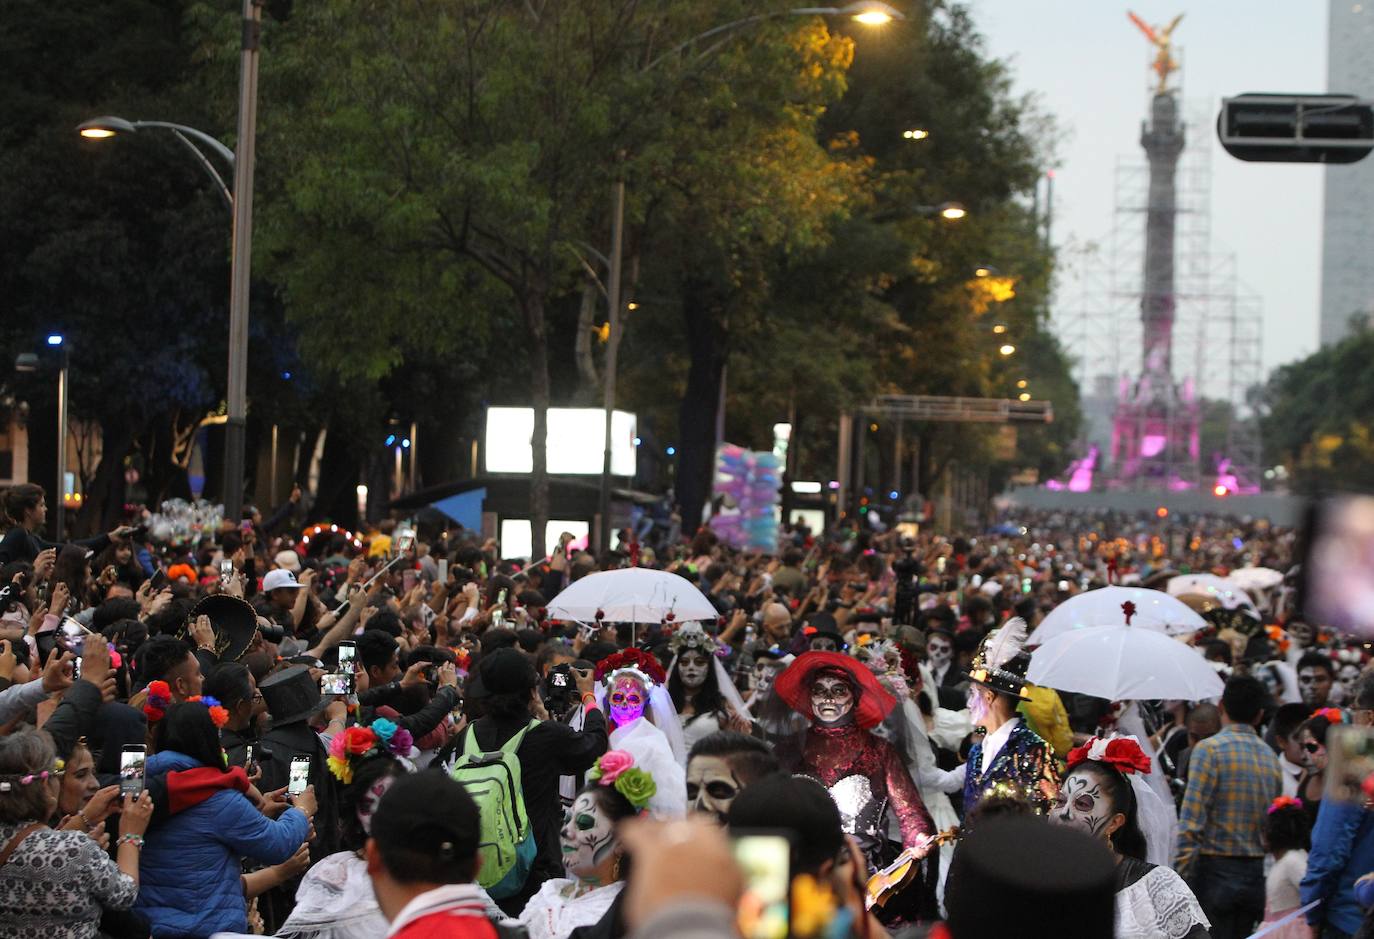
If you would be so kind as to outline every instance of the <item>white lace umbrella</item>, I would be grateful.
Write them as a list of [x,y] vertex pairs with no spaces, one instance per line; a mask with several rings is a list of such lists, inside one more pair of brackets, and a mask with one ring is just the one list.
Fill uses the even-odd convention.
[[1225,609],[1230,610],[1242,607],[1255,608],[1253,600],[1240,585],[1230,579],[1207,573],[1175,576],[1168,581],[1167,592],[1175,597],[1190,594],[1199,594],[1211,597]]
[[1268,589],[1281,584],[1285,575],[1280,571],[1264,567],[1245,567],[1233,571],[1227,579],[1242,589],[1247,591]]
[[1124,625],[1116,625],[1068,632],[1050,640],[1034,652],[1026,677],[1031,683],[1053,689],[1086,694],[1112,701],[1175,699],[1194,701],[1219,697],[1224,689],[1222,679],[1196,649],[1153,629]]
[[706,596],[693,584],[676,574],[644,568],[627,568],[590,574],[574,582],[553,598],[548,607],[550,618],[590,624],[597,621],[599,611],[603,621],[609,623],[660,623],[672,612],[675,622],[714,621],[718,614]]
[[1029,641],[1030,646],[1042,645],[1057,636],[1075,631],[1122,623],[1122,603],[1133,602],[1136,611],[1132,620],[1132,625],[1174,635],[1184,635],[1204,628],[1207,624],[1203,618],[1180,600],[1161,591],[1134,587],[1108,586],[1075,595],[1056,606],[1032,632]]

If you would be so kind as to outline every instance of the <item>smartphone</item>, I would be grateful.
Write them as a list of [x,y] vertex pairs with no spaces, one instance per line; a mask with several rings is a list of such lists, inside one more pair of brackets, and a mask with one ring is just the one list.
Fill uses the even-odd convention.
[[149,580],[149,592],[155,594],[162,590],[167,584],[167,574],[159,567],[153,574]]
[[290,764],[288,786],[288,796],[296,796],[303,792],[309,784],[311,765],[311,757],[303,755],[298,755],[293,757]]
[[70,617],[64,617],[59,628],[60,637],[58,642],[67,650],[79,656],[83,653],[85,637],[91,634],[89,630],[84,627],[76,620]]
[[241,521],[240,530],[245,533],[253,529],[253,523],[251,519],[245,519]]
[[744,889],[738,907],[738,928],[743,939],[786,939],[790,932],[793,841],[788,832],[751,829],[732,829],[733,854],[744,878]]
[[356,645],[352,639],[338,643],[338,672],[351,675],[355,671]]
[[78,656],[73,660],[74,676],[75,679],[80,679],[82,676],[82,664],[83,660],[82,656]]
[[234,566],[232,560],[220,560],[219,567],[221,580],[227,584],[232,580],[234,573]]
[[251,773],[253,765],[254,747],[251,743],[245,746],[244,764],[243,765],[246,771]]
[[334,673],[322,675],[320,679],[321,695],[351,695],[354,677],[351,673]]
[[121,752],[119,776],[120,780],[120,793],[124,795],[141,793],[144,788],[144,770],[147,746],[128,744],[123,746]]
[[447,559],[440,559],[438,562],[438,584],[446,584],[448,581],[448,573],[449,563]]

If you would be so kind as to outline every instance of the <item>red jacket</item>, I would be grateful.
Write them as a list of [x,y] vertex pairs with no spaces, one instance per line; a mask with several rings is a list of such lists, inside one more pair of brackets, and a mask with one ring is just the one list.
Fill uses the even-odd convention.
[[497,939],[496,929],[487,918],[483,899],[473,884],[454,884],[440,887],[417,896],[407,904],[393,922],[387,939]]

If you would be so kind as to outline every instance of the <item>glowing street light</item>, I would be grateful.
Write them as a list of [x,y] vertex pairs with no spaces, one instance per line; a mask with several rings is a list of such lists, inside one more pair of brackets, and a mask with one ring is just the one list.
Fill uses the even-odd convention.
[[1027,392],[1023,392],[1018,395],[1018,399],[1022,402],[1027,402],[1031,400],[1031,395]]
[[894,20],[905,19],[904,15],[888,4],[874,0],[866,0],[866,2],[855,2],[839,9],[840,15],[850,15],[855,21],[868,26],[879,26],[886,25]]
[[1017,381],[1016,386],[1019,389],[1024,389],[1028,387],[1028,382],[1025,378]]
[[904,139],[915,140],[922,140],[927,139],[930,135],[928,130],[916,128],[903,131],[902,135]]
[[985,278],[997,275],[1000,273],[998,269],[990,265],[979,265],[974,269],[973,273],[976,278]]
[[959,220],[965,218],[968,213],[966,207],[959,203],[955,202],[946,202],[937,207],[937,213],[943,218],[947,220]]
[[992,332],[997,335],[1001,335],[1007,333],[1008,327],[1004,324],[999,324],[1001,323],[993,325]]
[[1016,349],[1014,345],[1008,343],[1001,346],[1000,345],[999,352],[1002,356],[1009,356],[1015,353]]

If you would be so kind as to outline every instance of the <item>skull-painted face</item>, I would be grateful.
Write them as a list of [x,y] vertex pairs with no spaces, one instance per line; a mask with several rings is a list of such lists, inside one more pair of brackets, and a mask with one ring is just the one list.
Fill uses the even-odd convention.
[[832,636],[823,636],[817,635],[810,640],[809,647],[810,651],[817,651],[836,652],[840,651],[839,645]]
[[847,723],[853,720],[854,690],[848,679],[834,675],[822,674],[813,679],[810,690],[812,713],[818,722],[828,725],[837,725]]
[[755,662],[752,673],[752,686],[758,697],[762,697],[768,694],[771,689],[774,680],[781,669],[780,663],[776,659],[761,658]]
[[357,817],[364,833],[370,834],[372,817],[382,797],[398,777],[393,774],[389,774],[372,783],[368,790],[359,797],[356,810]]
[[580,793],[565,815],[560,837],[564,867],[570,876],[583,880],[609,879],[603,877],[607,862],[613,855],[617,846],[613,824],[590,792]]
[[1124,818],[1118,814],[1109,794],[1096,773],[1081,766],[1069,773],[1064,779],[1059,791],[1055,805],[1050,812],[1050,817],[1053,822],[1080,829],[1093,837],[1105,839],[1124,822]]
[[710,666],[710,660],[706,654],[697,650],[689,649],[680,654],[677,661],[677,669],[683,685],[687,690],[694,691],[704,686]]
[[927,654],[932,668],[939,671],[949,664],[952,658],[952,644],[942,636],[931,636],[927,643]]
[[699,755],[690,760],[687,767],[686,784],[688,807],[692,811],[711,815],[724,826],[729,808],[741,789],[741,785],[727,759],[719,756]]
[[644,684],[637,678],[623,674],[615,679],[608,698],[612,718],[618,726],[624,726],[642,717],[647,703],[647,694]]

